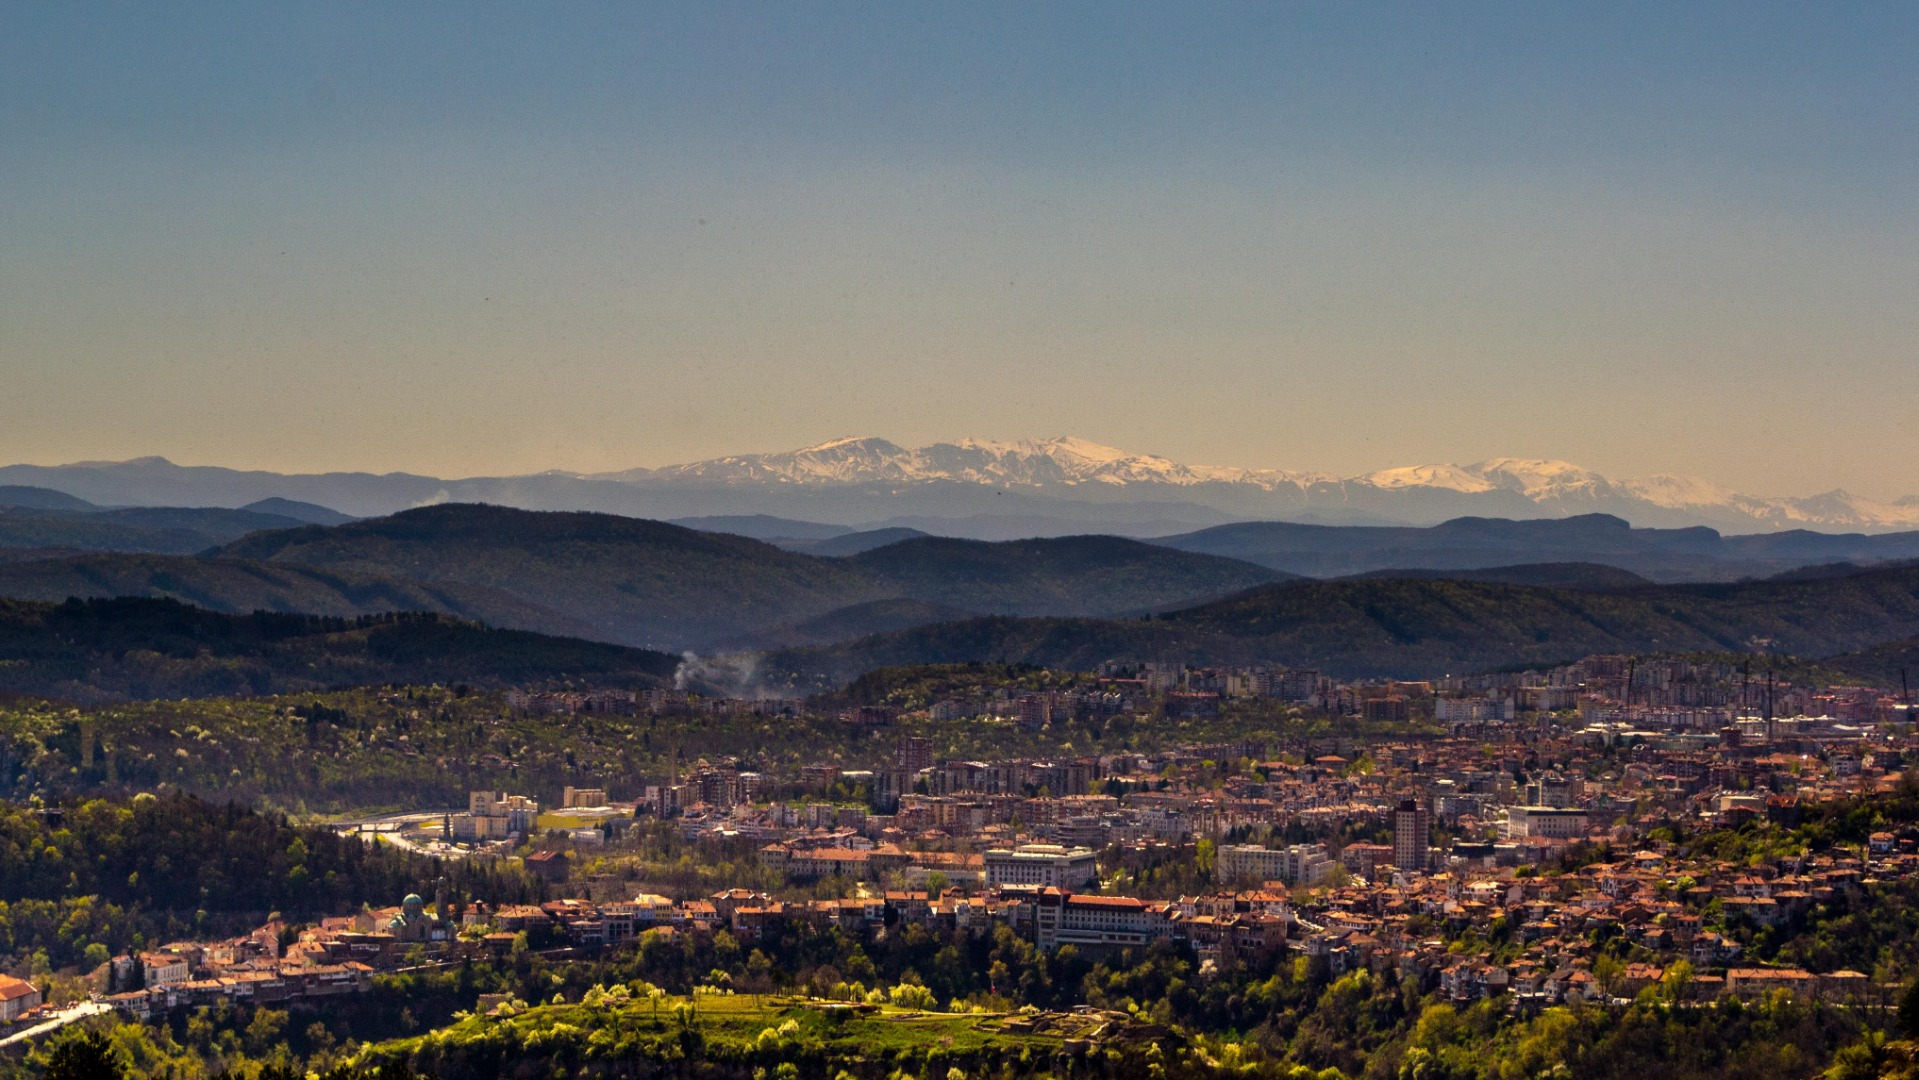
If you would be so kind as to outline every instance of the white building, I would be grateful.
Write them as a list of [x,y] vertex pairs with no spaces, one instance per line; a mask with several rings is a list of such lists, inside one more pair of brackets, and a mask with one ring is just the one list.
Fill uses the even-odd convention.
[[1039,896],[1035,913],[1035,940],[1040,949],[1049,952],[1068,944],[1083,949],[1141,948],[1171,932],[1164,906],[1129,897],[1051,894]]
[[189,976],[189,965],[185,958],[174,954],[146,953],[140,956],[144,986],[150,988],[175,985],[186,982]]
[[1217,874],[1222,881],[1281,881],[1291,884],[1318,885],[1329,879],[1338,865],[1329,855],[1324,844],[1296,844],[1284,849],[1269,849],[1255,845],[1224,845],[1218,851]]
[[526,796],[486,791],[472,791],[469,795],[469,814],[476,818],[505,818],[505,832],[526,835],[532,831],[539,815],[539,805],[537,800]]
[[1098,881],[1096,858],[1093,850],[1083,847],[1068,848],[1054,844],[1026,844],[1013,849],[991,849],[983,855],[986,879],[989,887],[1007,884],[1041,885],[1064,889],[1079,888]]
[[1541,806],[1514,806],[1507,808],[1505,835],[1507,839],[1537,838],[1560,839],[1574,839],[1584,837],[1588,830],[1589,818],[1586,810]]
[[1514,702],[1510,699],[1495,700],[1484,697],[1439,697],[1434,702],[1435,720],[1440,723],[1481,723],[1513,720],[1515,715]]

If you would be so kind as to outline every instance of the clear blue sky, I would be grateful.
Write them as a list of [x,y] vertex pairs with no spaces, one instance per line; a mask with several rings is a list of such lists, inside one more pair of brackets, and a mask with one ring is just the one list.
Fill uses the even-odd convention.
[[1764,494],[1841,487],[1882,498],[1919,492],[1919,9],[1910,5],[1602,4],[413,4],[4,4],[0,25],[0,459],[44,462],[161,453],[182,461],[284,469],[371,468],[462,474],[632,467],[875,433],[903,442],[1071,433],[1184,461],[1340,471],[1508,454],[1565,458],[1617,475],[1688,471]]

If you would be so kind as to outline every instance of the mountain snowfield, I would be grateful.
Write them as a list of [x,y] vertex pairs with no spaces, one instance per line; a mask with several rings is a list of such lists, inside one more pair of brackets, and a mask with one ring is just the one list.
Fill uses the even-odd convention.
[[1392,494],[1421,495],[1444,503],[1446,495],[1516,497],[1546,516],[1606,512],[1662,510],[1723,526],[1842,528],[1875,531],[1919,528],[1919,496],[1885,504],[1838,490],[1807,497],[1762,497],[1742,494],[1703,479],[1666,474],[1617,480],[1564,461],[1502,457],[1467,465],[1431,464],[1388,469],[1348,478],[1302,471],[1182,464],[1162,457],[1138,454],[1075,437],[999,442],[969,438],[910,449],[878,437],[850,437],[787,452],[733,456],[661,468],[581,477],[639,484],[687,482],[735,485],[915,485],[941,482],[1032,489],[1089,487],[1170,489],[1236,488],[1249,493],[1285,493],[1305,508],[1367,507],[1390,502]]
[[909,449],[878,437],[848,437],[789,452],[725,457],[696,463],[586,477],[624,481],[691,480],[734,483],[753,482],[881,484],[943,481],[988,485],[1165,484],[1187,486],[1209,483],[1243,484],[1267,490],[1334,480],[1328,475],[1273,470],[1183,465],[1161,457],[1136,454],[1073,437],[1005,442],[969,439]]
[[1876,533],[1919,529],[1919,496],[1883,503],[1839,491],[1804,497],[1755,497],[1700,479],[1669,474],[1618,480],[1564,461],[1503,457],[1470,464],[1423,464],[1346,477],[1294,470],[1187,464],[1072,437],[1010,441],[963,439],[911,448],[878,437],[854,437],[785,452],[729,456],[679,465],[604,473],[553,471],[528,475],[448,479],[401,473],[284,474],[175,464],[164,459],[0,466],[0,483],[76,496],[101,506],[241,507],[269,498],[294,500],[366,517],[442,502],[488,503],[535,510],[588,510],[655,519],[756,515],[866,529],[902,526],[941,535],[997,540],[1096,532],[1141,537],[1167,536],[1237,521],[1285,521],[1314,524],[1429,525],[1460,517],[1531,519],[1604,513],[1643,527],[1707,526],[1732,534],[1796,529]]

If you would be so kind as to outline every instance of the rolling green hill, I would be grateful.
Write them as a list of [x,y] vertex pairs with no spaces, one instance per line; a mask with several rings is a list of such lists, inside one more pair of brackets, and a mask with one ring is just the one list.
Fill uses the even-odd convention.
[[304,524],[300,519],[278,514],[219,508],[181,508],[165,507],[113,509],[0,505],[0,548],[62,548],[75,550],[185,554],[198,552],[235,540],[254,531],[284,529]]
[[1431,526],[1333,526],[1278,522],[1238,522],[1153,541],[1176,549],[1221,555],[1320,578],[1357,575],[1388,569],[1462,570],[1532,563],[1583,562],[1618,567],[1658,581],[1726,581],[1765,576],[1803,565],[1847,560],[1866,564],[1919,557],[1919,533],[1831,534],[1798,530],[1725,536],[1709,528],[1635,528],[1619,517],[1594,513],[1562,518],[1518,520],[1466,516]]
[[224,555],[274,563],[429,582],[477,585],[511,594],[532,605],[565,612],[592,628],[593,637],[626,643],[680,648],[882,597],[858,573],[838,562],[789,553],[764,542],[645,520],[587,513],[542,513],[472,505],[444,505],[328,528],[318,526],[250,536],[221,550]]
[[495,630],[437,615],[367,616],[351,619],[261,613],[238,615],[209,612],[168,599],[126,599],[42,604],[0,600],[0,691],[92,702],[134,699],[273,694],[390,682],[490,685],[541,684],[565,678],[588,678],[598,685],[652,685],[674,673],[678,659],[661,653],[518,631]]
[[1232,598],[1144,620],[982,618],[876,635],[840,645],[771,653],[761,669],[806,688],[837,685],[875,667],[982,660],[1026,663],[1085,670],[1109,659],[1204,663],[1267,662],[1313,667],[1341,676],[1395,675],[1412,677],[1561,662],[1594,653],[1749,651],[1763,638],[1768,649],[1808,657],[1829,656],[1919,634],[1919,569],[1903,568],[1822,580],[1644,587],[1607,591],[1574,591],[1483,582],[1396,579],[1290,583],[1256,589]]
[[0,507],[28,509],[85,512],[101,509],[94,504],[63,492],[43,487],[0,484]]
[[[1550,588],[1598,590],[1630,588],[1652,584],[1648,579],[1630,571],[1603,564],[1580,562],[1549,562],[1460,570],[1413,569],[1409,570],[1386,569],[1353,575],[1352,579],[1439,579],[1462,581],[1490,582]],[[1860,572],[1860,567],[1849,567],[1852,572]]]
[[1919,636],[1888,642],[1865,649],[1828,658],[1822,665],[1868,684],[1919,694]]
[[24,600],[56,602],[70,598],[150,597],[174,599],[216,612],[247,613],[260,610],[332,616],[353,616],[398,611],[434,612],[495,625],[552,634],[591,635],[591,627],[498,590],[467,584],[404,581],[355,572],[234,559],[142,554],[87,554],[25,561],[0,560],[0,596]]
[[830,644],[881,633],[932,624],[957,621],[974,617],[977,613],[927,601],[894,598],[853,604],[806,620],[771,628],[718,644],[715,650],[725,652],[749,652]]
[[543,610],[565,612],[603,639],[664,648],[701,648],[878,600],[916,600],[971,611],[1072,615],[1189,604],[1283,576],[1277,572],[1239,562],[1108,537],[1075,537],[1005,543],[919,538],[842,558],[812,557],[744,537],[702,532],[660,522],[587,513],[542,513],[479,505],[445,505],[330,528],[312,527],[252,535],[221,549],[227,557],[416,581],[479,586],[507,593]]
[[1091,615],[1150,608],[1224,595],[1293,576],[1232,559],[1182,553],[1181,559],[1166,559],[1167,549],[1118,536],[1091,535],[994,543],[941,537],[917,537],[856,554],[845,561],[896,594],[981,612],[1028,615]]

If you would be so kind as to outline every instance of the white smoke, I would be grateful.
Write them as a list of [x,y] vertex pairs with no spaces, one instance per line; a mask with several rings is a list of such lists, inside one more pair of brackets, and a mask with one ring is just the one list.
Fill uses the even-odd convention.
[[758,670],[758,657],[752,654],[737,654],[704,658],[691,651],[685,651],[674,675],[674,685],[678,690],[698,692],[712,696],[743,699],[758,699],[775,696],[762,685]]

